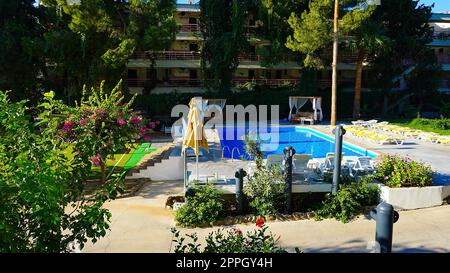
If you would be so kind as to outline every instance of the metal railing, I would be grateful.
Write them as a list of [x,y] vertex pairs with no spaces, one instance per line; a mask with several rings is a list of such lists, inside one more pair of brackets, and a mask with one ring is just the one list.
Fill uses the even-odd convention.
[[197,24],[182,24],[180,27],[180,32],[200,32],[200,26]]
[[179,50],[181,51],[157,51],[150,53],[151,52],[139,51],[135,52],[132,56],[131,59],[148,59],[153,56],[150,55],[154,53],[154,57],[158,60],[199,60],[201,55],[197,52],[193,51],[183,51]]
[[437,56],[437,59],[439,63],[444,64],[450,64],[450,56],[448,55],[441,54]]
[[[203,79],[181,78],[172,78],[165,80],[159,80],[156,82],[156,86],[163,87],[200,87],[204,86],[205,80]],[[300,83],[300,79],[255,79],[240,78],[236,79],[233,79],[232,82],[235,85],[243,84],[248,82],[252,82],[258,85],[275,86],[292,85],[296,85]],[[128,85],[130,87],[144,87],[152,82],[148,79],[127,79]],[[205,81],[211,81],[210,79]]]

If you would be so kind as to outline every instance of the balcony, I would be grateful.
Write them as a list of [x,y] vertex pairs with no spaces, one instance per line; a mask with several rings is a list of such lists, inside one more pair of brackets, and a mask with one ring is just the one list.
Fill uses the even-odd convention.
[[[330,88],[332,85],[332,80],[330,79],[324,79],[320,80],[317,80],[317,86],[319,89]],[[354,83],[354,79],[338,79],[338,85],[343,84],[345,84]]]
[[200,32],[200,28],[198,24],[182,24],[180,28],[180,32]]
[[249,82],[255,83],[257,85],[261,85],[273,87],[281,86],[286,85],[297,85],[301,82],[300,81],[299,79],[258,79],[240,78],[236,78],[231,81],[235,85],[243,84]]
[[260,57],[256,54],[252,53],[248,54],[244,53],[240,53],[238,56],[238,60],[241,61],[259,61],[260,59]]
[[[200,58],[200,54],[194,51],[155,51],[157,52],[152,52],[154,53],[157,60],[199,60]],[[134,53],[131,59],[149,59],[151,53],[143,51],[139,51]]]
[[440,64],[450,64],[450,56],[448,55],[437,55],[437,59]]
[[[298,79],[258,79],[240,78],[236,78],[231,81],[234,86],[241,84],[252,82],[258,85],[263,85],[273,87],[288,85],[298,85],[301,81]],[[162,87],[203,87],[206,80],[200,79],[196,79],[177,77],[176,79],[175,77],[164,81],[158,81],[155,86]],[[144,87],[151,84],[151,81],[147,79],[127,79],[128,87]],[[211,81],[210,79],[206,81]]]

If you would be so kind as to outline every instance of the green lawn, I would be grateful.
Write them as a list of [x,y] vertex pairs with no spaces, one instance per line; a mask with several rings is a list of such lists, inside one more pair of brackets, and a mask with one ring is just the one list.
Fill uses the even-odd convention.
[[418,119],[410,119],[406,120],[394,120],[390,121],[390,124],[396,125],[409,128],[420,130],[427,132],[434,132],[443,135],[450,135],[450,128],[446,129],[441,128],[446,126],[437,126],[436,123],[442,123],[446,122],[450,124],[450,123],[449,119],[445,120],[446,119],[442,120],[436,119],[438,120]]
[[[131,149],[128,154],[116,154],[107,158],[106,168],[107,167],[106,173],[109,174],[112,168],[114,168],[113,173],[120,173],[124,171],[128,171],[136,166],[142,159],[146,155],[157,150],[157,148],[151,147],[151,143],[142,143],[139,147],[135,149]],[[93,179],[100,177],[100,166],[92,166],[92,172],[90,178]],[[67,155],[69,158],[73,156],[72,149],[68,147],[67,151]]]

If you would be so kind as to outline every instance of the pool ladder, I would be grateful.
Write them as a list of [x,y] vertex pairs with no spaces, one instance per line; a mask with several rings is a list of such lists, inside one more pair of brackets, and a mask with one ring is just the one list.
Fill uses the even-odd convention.
[[226,148],[231,155],[231,159],[232,163],[234,159],[234,152],[237,151],[237,155],[242,156],[241,152],[239,151],[238,147],[234,147],[231,151],[229,147],[230,146],[224,146],[222,149],[222,159],[224,159],[224,152]]

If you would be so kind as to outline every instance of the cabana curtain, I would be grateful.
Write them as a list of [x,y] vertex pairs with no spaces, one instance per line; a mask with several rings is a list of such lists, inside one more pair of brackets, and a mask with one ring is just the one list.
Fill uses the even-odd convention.
[[317,120],[317,114],[319,114],[319,120],[322,120],[323,118],[322,110],[321,105],[321,97],[308,97],[294,96],[290,96],[289,99],[289,104],[290,110],[288,118],[289,122],[292,118],[293,112],[294,107],[295,108],[295,112],[296,114],[299,110],[301,108],[305,105],[307,101],[311,100],[314,112],[314,120]]

